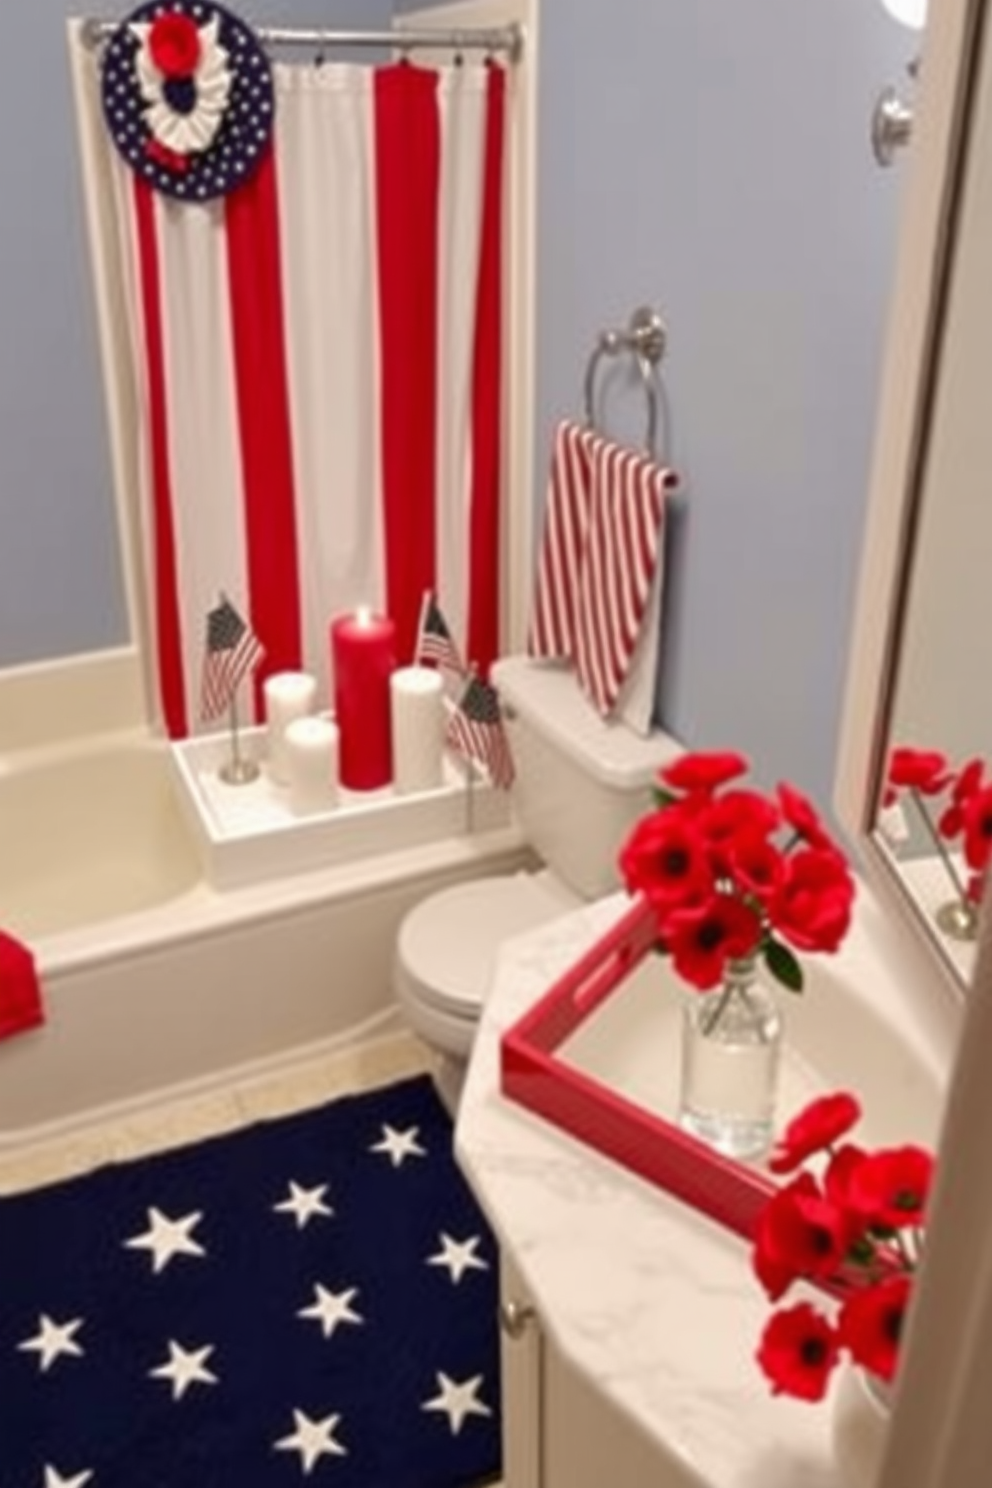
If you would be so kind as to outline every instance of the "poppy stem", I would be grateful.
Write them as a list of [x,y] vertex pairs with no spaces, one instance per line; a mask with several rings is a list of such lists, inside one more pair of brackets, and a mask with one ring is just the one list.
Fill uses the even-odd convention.
[[739,993],[746,1004],[752,1006],[748,994],[748,984],[754,975],[753,965],[746,974],[730,969],[730,963],[724,973],[724,981],[719,994],[713,994],[700,1019],[700,1031],[704,1037],[709,1037],[717,1027],[735,993]]
[[911,786],[910,793],[925,828],[950,878],[955,891],[964,906],[967,901],[966,889],[959,875],[942,837],[935,827],[926,808],[921,795],[917,788]]
[[906,1270],[911,1271],[915,1269],[914,1259],[909,1247],[905,1236],[901,1230],[897,1229],[895,1232],[895,1239],[897,1248],[903,1261]]
[[725,983],[717,997],[710,1000],[716,1005],[707,1005],[700,1022],[701,1031],[704,1037],[709,1037],[716,1028],[735,989],[733,983]]

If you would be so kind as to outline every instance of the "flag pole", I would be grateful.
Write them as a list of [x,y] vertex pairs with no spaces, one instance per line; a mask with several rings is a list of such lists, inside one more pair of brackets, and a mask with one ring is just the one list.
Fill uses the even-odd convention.
[[420,665],[425,622],[429,603],[432,596],[432,590],[426,588],[423,592],[419,616],[414,657],[414,665]]
[[260,767],[255,761],[244,757],[241,751],[237,702],[237,688],[231,694],[228,712],[230,751],[229,758],[221,767],[218,773],[220,778],[225,784],[240,785],[251,783],[259,777]]
[[[465,829],[467,835],[473,835],[475,830],[475,795],[476,767],[474,757],[469,753],[465,753],[466,771],[466,808]],[[459,707],[463,703],[477,674],[477,666],[469,662],[466,683],[459,703]]]

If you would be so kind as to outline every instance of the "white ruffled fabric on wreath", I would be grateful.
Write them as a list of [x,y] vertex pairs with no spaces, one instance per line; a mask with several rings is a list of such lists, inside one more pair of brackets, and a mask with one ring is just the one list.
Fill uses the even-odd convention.
[[166,78],[153,61],[149,39],[153,23],[132,22],[129,29],[140,43],[135,62],[140,92],[146,103],[143,116],[154,138],[167,148],[181,155],[204,151],[211,145],[221,125],[229,102],[233,80],[229,64],[229,55],[218,39],[220,17],[216,16],[199,28],[200,51],[196,69],[192,75],[196,96],[194,107],[188,112],[179,111],[170,104],[165,93]]

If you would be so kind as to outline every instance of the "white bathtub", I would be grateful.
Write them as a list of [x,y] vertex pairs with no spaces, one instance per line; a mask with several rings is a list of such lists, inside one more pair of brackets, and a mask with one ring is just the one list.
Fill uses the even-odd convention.
[[432,889],[461,878],[511,868],[525,861],[516,829],[454,835],[429,844],[220,893],[204,880],[175,795],[167,749],[137,728],[0,754],[0,925],[31,944],[41,973],[47,1021],[41,1029],[0,1042],[0,1155],[94,1121],[331,1049],[386,1030],[395,1016],[390,975],[395,931],[405,910]]

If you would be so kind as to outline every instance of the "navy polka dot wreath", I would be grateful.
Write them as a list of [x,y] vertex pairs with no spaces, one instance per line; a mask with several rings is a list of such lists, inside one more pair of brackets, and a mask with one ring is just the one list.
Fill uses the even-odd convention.
[[270,145],[275,103],[269,62],[255,34],[246,23],[220,5],[199,0],[154,0],[137,8],[111,35],[104,52],[101,87],[104,113],[113,141],[129,165],[156,189],[185,201],[202,201],[231,192],[251,177]]

